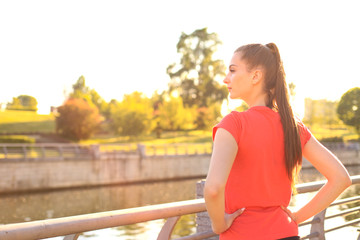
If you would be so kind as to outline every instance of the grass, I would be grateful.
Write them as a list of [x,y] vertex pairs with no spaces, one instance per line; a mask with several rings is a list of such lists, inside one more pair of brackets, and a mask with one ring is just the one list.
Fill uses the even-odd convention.
[[157,138],[154,134],[136,137],[122,136],[118,136],[111,134],[96,135],[92,138],[88,140],[81,141],[81,143],[88,144],[93,144],[97,143],[104,144],[129,143],[142,143],[146,145],[170,144],[193,143],[206,143],[204,142],[212,143],[212,138],[211,131],[192,130],[194,131],[177,131],[163,132],[161,138]]
[[[163,132],[160,138],[156,138],[155,134],[151,134],[144,136],[137,137],[119,136],[111,134],[99,134],[90,139],[85,141],[81,141],[81,143],[88,144],[107,144],[130,143],[132,144],[141,143],[148,145],[172,144],[177,143],[212,143],[212,135],[211,130],[207,131],[193,130],[195,131],[177,131]],[[0,113],[0,133],[15,134],[22,133],[20,134],[29,133],[55,133],[55,117],[52,115],[42,115],[35,112],[27,111],[19,111],[7,110]],[[321,126],[314,124],[309,128],[314,135],[314,136],[320,140],[325,138],[342,137],[346,141],[358,139],[355,129],[344,125]]]
[[339,137],[343,138],[344,142],[356,140],[359,138],[354,128],[344,125],[338,125],[326,126],[316,125],[314,124],[309,128],[313,135],[319,140],[332,138]]
[[0,113],[0,133],[31,133],[35,132],[42,133],[55,133],[55,119],[53,115],[42,115],[35,112],[29,111],[21,111],[7,110]]

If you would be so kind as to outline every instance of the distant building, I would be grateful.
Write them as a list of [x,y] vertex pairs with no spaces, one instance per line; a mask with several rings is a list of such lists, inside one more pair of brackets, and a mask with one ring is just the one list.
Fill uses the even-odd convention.
[[331,101],[324,99],[318,100],[314,100],[310,98],[306,98],[305,100],[305,104],[304,121],[311,124],[317,123],[318,124],[327,124],[329,125],[338,123],[339,121],[337,114],[337,109],[338,101]]
[[50,109],[50,113],[53,114],[57,114],[58,112],[58,107],[51,106]]
[[0,103],[0,111],[2,112],[6,110],[6,108],[7,104],[3,103]]

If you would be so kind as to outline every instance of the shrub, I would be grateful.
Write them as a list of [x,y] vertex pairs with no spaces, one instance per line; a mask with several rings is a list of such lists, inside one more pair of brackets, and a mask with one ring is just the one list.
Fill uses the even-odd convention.
[[86,101],[82,99],[73,98],[66,101],[63,105],[58,108],[58,112],[59,114],[56,118],[56,132],[61,135],[67,138],[78,141],[87,139],[91,137],[99,128],[101,120],[101,116],[99,115],[98,110],[95,106],[91,105]]
[[117,134],[131,136],[140,136],[149,133],[154,127],[154,122],[152,121],[152,117],[153,109],[150,100],[140,92],[135,92],[131,94],[125,95],[122,102],[113,102],[110,106],[111,126],[113,131]]
[[22,135],[3,135],[5,136],[0,136],[0,143],[35,143],[35,139],[34,138]]

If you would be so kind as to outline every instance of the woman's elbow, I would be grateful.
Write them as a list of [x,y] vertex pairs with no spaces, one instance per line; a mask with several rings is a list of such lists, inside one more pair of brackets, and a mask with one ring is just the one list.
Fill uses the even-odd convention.
[[221,194],[223,192],[224,188],[225,187],[219,184],[211,183],[207,183],[206,181],[204,188],[204,194],[205,198],[215,198]]
[[224,229],[217,228],[212,225],[212,230],[214,233],[219,235],[220,234],[226,230]]
[[346,174],[346,176],[344,176],[343,182],[345,189],[352,185],[352,181],[349,175],[350,174]]
[[340,186],[345,190],[346,189],[350,186],[352,185],[352,181],[347,171],[345,169],[345,172],[339,173],[335,179],[334,178],[334,182],[338,184]]

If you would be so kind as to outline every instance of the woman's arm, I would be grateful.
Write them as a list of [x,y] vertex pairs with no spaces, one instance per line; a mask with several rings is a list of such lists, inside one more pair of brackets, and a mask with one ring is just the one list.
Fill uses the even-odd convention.
[[209,168],[205,184],[204,191],[205,202],[212,224],[213,231],[218,234],[227,230],[231,225],[234,219],[242,213],[245,209],[241,209],[231,214],[225,214],[225,204],[224,195],[226,182],[238,149],[237,143],[232,135],[227,131],[225,129],[219,128],[216,133],[214,141],[214,145]]
[[341,162],[327,149],[312,136],[306,144],[303,150],[303,155],[320,173],[326,177],[327,182],[311,200],[304,206],[297,211],[291,214],[294,220],[298,223],[300,223],[306,220],[328,207],[345,189],[351,185],[351,180],[347,171]]

